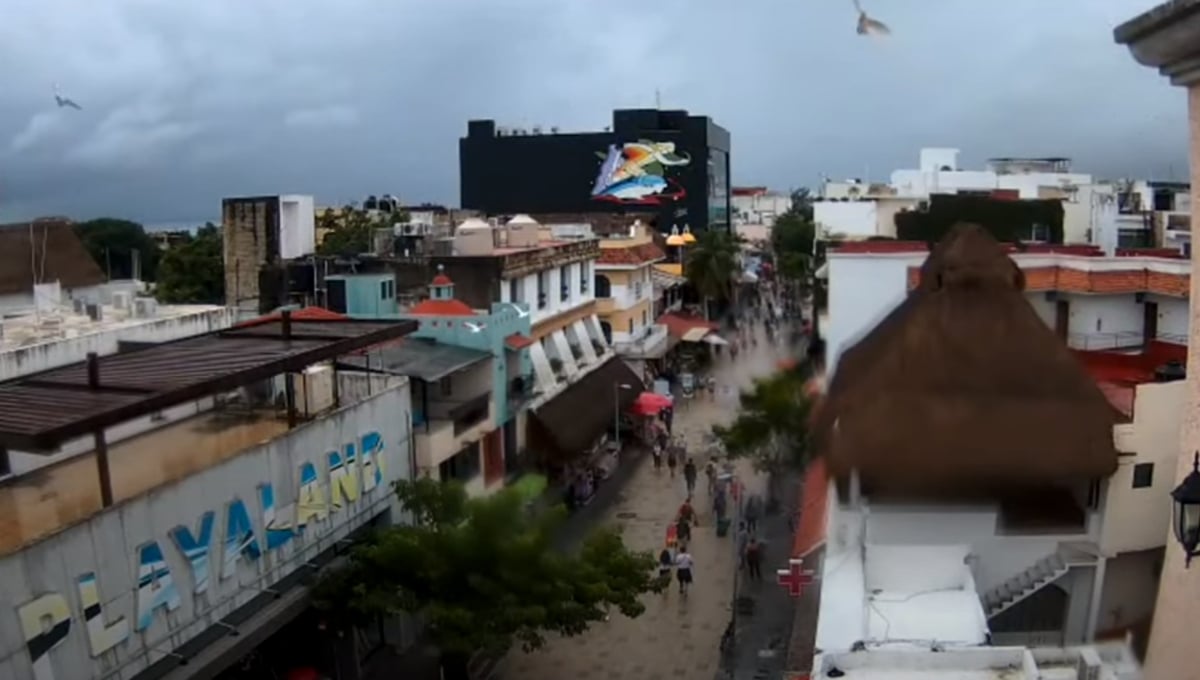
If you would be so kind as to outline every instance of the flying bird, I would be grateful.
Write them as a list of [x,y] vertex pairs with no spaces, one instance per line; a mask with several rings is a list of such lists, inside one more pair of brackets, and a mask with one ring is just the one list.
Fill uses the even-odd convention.
[[53,86],[56,103],[59,108],[72,108],[76,110],[83,110],[83,107],[71,99],[62,96],[57,84]]
[[523,318],[528,317],[531,312],[516,303],[509,303],[513,309],[517,312],[518,318]]
[[486,324],[478,324],[471,322],[464,322],[464,326],[469,329],[473,333],[477,333],[481,332],[485,327],[486,329]]
[[888,26],[882,22],[870,17],[862,8],[859,0],[853,0],[854,7],[859,12],[859,16],[856,30],[859,35],[890,35],[891,32]]

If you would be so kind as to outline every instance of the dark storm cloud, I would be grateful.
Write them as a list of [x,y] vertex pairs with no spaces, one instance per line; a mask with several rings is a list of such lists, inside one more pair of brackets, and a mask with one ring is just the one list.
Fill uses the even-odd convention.
[[[913,166],[919,146],[959,146],[969,163],[994,155],[1073,155],[1079,170],[1105,176],[1182,174],[1186,166],[1183,96],[1111,42],[1111,27],[1152,5],[1146,0],[1047,2],[1043,0],[868,0],[868,9],[896,33],[886,40],[855,36],[851,0],[660,0],[401,0],[283,1],[174,3],[157,0],[7,0],[0,28],[0,216],[118,214],[156,221],[212,218],[222,196],[274,192],[314,193],[320,202],[340,202],[389,191],[411,200],[457,201],[457,141],[470,117],[490,117],[509,125],[594,129],[605,125],[612,107],[652,105],[658,90],[664,104],[711,115],[734,133],[734,181],[786,187],[815,183],[820,175],[885,177],[892,169]],[[83,112],[53,108],[52,85],[85,106]]]

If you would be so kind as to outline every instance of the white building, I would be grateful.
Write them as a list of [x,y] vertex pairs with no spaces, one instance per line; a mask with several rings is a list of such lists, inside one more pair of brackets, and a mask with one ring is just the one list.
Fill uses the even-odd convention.
[[[1024,277],[1025,299],[1047,326],[1074,347],[1079,364],[1031,355],[1012,327],[995,326],[1020,353],[996,357],[995,362],[1034,361],[1057,372],[1086,371],[1110,403],[1115,466],[1101,477],[1084,469],[1093,464],[1077,462],[1073,491],[1054,504],[1048,487],[1015,506],[1002,495],[997,503],[901,499],[852,478],[832,484],[819,477],[825,472],[815,465],[805,488],[806,513],[827,530],[802,527],[797,557],[808,556],[822,580],[817,650],[850,652],[860,640],[880,649],[923,639],[924,646],[967,647],[989,644],[1034,646],[1079,644],[1134,628],[1151,616],[1167,530],[1170,471],[1177,456],[1184,382],[1160,382],[1162,368],[1185,357],[1188,278],[1187,262],[1176,258],[1106,257],[1084,248],[1042,248],[1010,255]],[[907,301],[905,312],[894,311],[925,274],[959,282],[971,274],[960,262],[922,271],[927,255],[923,244],[877,242],[850,244],[829,253],[828,367],[838,391],[837,375],[850,369],[864,381],[864,352],[885,352],[877,332],[910,346],[914,337],[902,325],[919,305],[933,305],[942,288],[925,288],[925,297]],[[973,412],[979,419],[1008,408],[1005,429],[1022,430],[1015,408],[1038,414],[1060,402],[1048,394],[1018,398],[1015,383],[996,396],[978,386],[980,400],[996,399]],[[977,443],[964,445],[961,457],[980,457],[998,431],[984,421],[971,422]],[[1016,447],[1008,447],[1013,463],[992,462],[992,478],[1024,474]],[[856,420],[836,419],[850,397],[840,396],[832,414],[835,436],[853,436]],[[980,320],[959,312],[956,323],[973,329],[954,341],[977,345]],[[950,425],[928,429],[928,450],[944,448]],[[888,390],[917,390],[915,386],[888,387],[871,382],[878,403],[899,399]],[[874,343],[854,356],[858,367],[844,367],[847,349],[868,338]],[[943,394],[957,394],[962,409],[972,397],[957,384],[942,386]],[[928,351],[947,361],[964,360],[941,345]],[[1070,423],[1071,436],[1084,438],[1084,415]],[[933,329],[926,315],[920,338],[958,330]],[[908,447],[904,435],[892,430],[888,447]],[[870,369],[884,376],[891,365],[876,357]],[[994,310],[987,317],[1011,320],[1021,315]],[[1064,378],[1046,372],[1046,385],[1062,385]],[[978,382],[977,368],[957,370]],[[945,424],[965,417],[944,412]],[[977,258],[972,267],[996,267]],[[1024,437],[1030,447],[1041,446],[1036,438]],[[1035,398],[1046,399],[1046,407],[1034,407]],[[1024,325],[1022,333],[1045,333]],[[906,458],[905,473],[918,462]]]
[[766,187],[733,187],[731,201],[733,216],[733,225],[737,234],[752,242],[769,240],[771,231],[777,219],[792,208],[792,200],[790,194],[768,190]]
[[[1140,255],[1102,256],[1096,248],[1031,246],[1024,252],[1012,252],[1011,257],[1026,275],[1025,296],[1044,321],[1075,349],[1094,350],[1136,347],[1154,339],[1180,344],[1186,343],[1189,321],[1190,262],[1179,257]],[[878,241],[846,244],[829,252],[826,271],[829,292],[828,305],[820,324],[827,343],[826,363],[834,371],[841,352],[868,331],[904,299],[917,280],[919,269],[929,253],[924,243]]]
[[[1097,183],[1090,174],[1071,172],[1069,158],[999,158],[990,160],[984,170],[968,170],[959,167],[959,150],[950,148],[925,148],[920,151],[919,168],[893,170],[888,184],[865,184],[860,181],[826,182],[821,191],[821,199],[814,204],[814,217],[821,235],[828,238],[838,235],[851,239],[875,236],[895,236],[894,216],[899,211],[923,209],[932,195],[975,193],[1019,199],[1056,199],[1064,202],[1063,237],[1065,243],[1097,244],[1110,253],[1117,245],[1115,192],[1111,184]],[[1030,233],[1028,241],[1046,240],[1044,234]]]
[[[269,388],[274,375],[290,368],[290,380],[320,364],[331,377],[330,361],[402,338],[415,324],[323,322],[320,338],[291,341],[279,320],[236,331],[203,336],[62,367],[0,386],[0,448],[56,450],[81,440],[89,443],[86,453],[5,481],[0,492],[7,519],[0,537],[0,605],[9,610],[0,631],[0,677],[15,680],[88,680],[136,677],[146,672],[163,677],[215,676],[308,607],[308,585],[363,527],[390,522],[395,504],[392,482],[411,477],[410,391],[404,378],[368,381],[352,372],[324,382],[324,407],[299,418],[291,405],[277,409]],[[156,421],[157,426],[127,439],[117,435],[128,424],[189,405],[195,407],[189,417]],[[318,383],[306,382],[310,396]]]

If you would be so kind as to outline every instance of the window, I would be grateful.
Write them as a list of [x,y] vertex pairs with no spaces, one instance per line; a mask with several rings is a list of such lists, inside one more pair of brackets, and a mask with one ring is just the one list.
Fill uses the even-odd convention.
[[509,301],[513,303],[518,303],[522,302],[521,295],[521,279],[509,279]]
[[642,325],[647,327],[648,323],[648,311],[644,309],[642,312]]
[[463,482],[469,481],[478,475],[480,471],[480,443],[476,442],[469,445],[439,465],[439,473],[442,481],[457,480]]
[[632,335],[634,331],[634,321],[631,317],[628,321],[628,332]]
[[560,295],[560,301],[568,301],[570,297],[570,285],[569,267],[567,266],[560,267],[559,278],[561,286]]
[[1132,488],[1147,488],[1152,486],[1153,482],[1154,463],[1140,463],[1134,465],[1133,471]]
[[439,384],[439,392],[441,397],[448,397],[452,396],[452,377],[447,376],[440,379]]
[[642,298],[643,284],[640,280],[635,282],[634,287],[634,299],[639,300]]
[[595,297],[600,298],[611,298],[611,284],[607,276],[600,274],[595,274]]
[[394,281],[388,280],[380,282],[380,293],[381,299],[386,300],[391,299],[395,296],[394,285]]
[[580,262],[580,289],[581,293],[586,294],[589,289],[589,283],[590,279],[589,266],[589,262]]
[[544,309],[547,305],[548,272],[542,271],[537,273],[538,307],[538,309]]
[[1039,242],[1044,243],[1049,241],[1049,229],[1046,225],[1039,223],[1033,223],[1031,226],[1030,240],[1033,242]]

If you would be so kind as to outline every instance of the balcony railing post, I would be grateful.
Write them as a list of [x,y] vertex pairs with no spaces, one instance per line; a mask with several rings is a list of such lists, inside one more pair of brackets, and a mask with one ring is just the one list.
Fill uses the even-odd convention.
[[[94,432],[94,444],[102,507],[110,507],[113,503],[113,496],[107,445],[104,429],[100,428]],[[89,389],[100,389],[100,378],[98,354],[90,351],[87,355],[87,377]]]

